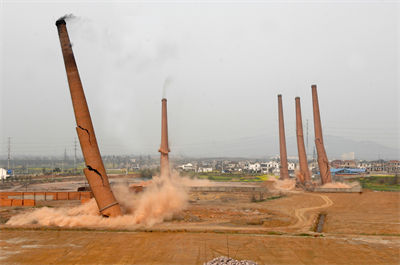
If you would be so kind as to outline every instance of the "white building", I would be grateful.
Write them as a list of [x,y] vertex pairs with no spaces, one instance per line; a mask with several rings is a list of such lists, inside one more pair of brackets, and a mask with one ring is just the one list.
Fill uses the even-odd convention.
[[274,172],[273,173],[277,171],[279,172],[279,163],[275,161],[267,161],[269,162],[265,162],[261,163],[261,169],[262,173],[266,174],[272,172]]
[[187,164],[182,165],[178,167],[180,169],[184,171],[190,171],[194,170],[194,168],[192,164],[191,163],[187,163]]
[[7,170],[3,168],[0,168],[0,179],[7,179],[7,178],[11,176],[7,174]]
[[372,163],[368,162],[359,162],[357,166],[357,168],[359,168],[369,170],[372,168]]
[[246,163],[244,167],[245,170],[253,172],[260,172],[261,170],[261,164],[257,162],[256,163],[252,164],[254,163]]
[[212,172],[212,167],[199,167],[197,172],[201,173],[202,172],[203,173]]
[[296,168],[296,163],[292,162],[288,162],[288,170],[295,170]]

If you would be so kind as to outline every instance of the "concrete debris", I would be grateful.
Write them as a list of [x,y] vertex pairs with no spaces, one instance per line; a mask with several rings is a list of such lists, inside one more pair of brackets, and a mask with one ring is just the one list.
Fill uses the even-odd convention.
[[235,259],[224,256],[219,256],[221,257],[217,257],[206,263],[203,264],[206,265],[258,265],[256,262],[248,260],[235,260]]

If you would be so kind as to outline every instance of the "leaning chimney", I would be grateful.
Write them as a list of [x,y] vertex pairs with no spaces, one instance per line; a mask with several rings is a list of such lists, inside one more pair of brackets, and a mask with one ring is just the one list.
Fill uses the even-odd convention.
[[60,19],[56,22],[62,51],[70,90],[75,117],[77,126],[76,129],[80,143],[86,166],[84,173],[87,179],[101,214],[107,217],[112,217],[121,215],[121,209],[111,190],[106,172],[103,163],[98,146],[87,103],[85,97],[78,70],[75,60],[67,30],[65,19]]
[[321,179],[322,184],[331,182],[331,175],[329,163],[324,146],[322,132],[322,128],[320,116],[319,105],[318,100],[317,89],[316,85],[312,85],[312,90],[313,110],[314,122],[315,140],[316,150],[317,148],[318,163]]
[[280,179],[287,179],[289,178],[288,167],[287,155],[286,144],[285,136],[284,121],[283,112],[282,101],[282,97],[279,93],[278,98],[278,107],[279,125],[279,129],[280,149]]
[[169,158],[168,154],[170,151],[168,143],[168,132],[167,111],[167,99],[163,97],[162,102],[162,122],[161,139],[161,143],[159,151],[161,153],[160,162],[160,176],[170,176]]
[[295,99],[296,113],[296,129],[297,141],[298,153],[300,168],[301,181],[304,181],[304,183],[310,182],[311,180],[308,165],[305,147],[303,133],[302,117],[301,112],[300,97],[296,97]]

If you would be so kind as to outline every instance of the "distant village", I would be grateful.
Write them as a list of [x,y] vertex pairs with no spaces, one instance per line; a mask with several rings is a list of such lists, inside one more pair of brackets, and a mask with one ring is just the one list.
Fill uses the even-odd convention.
[[[263,174],[280,175],[280,162],[278,156],[267,160],[255,159],[240,159],[218,158],[212,159],[178,158],[172,159],[172,166],[175,170],[183,172],[189,172],[201,174],[213,173],[224,174]],[[10,162],[6,160],[0,160],[0,178],[5,178],[12,175],[22,175],[77,174],[81,172],[84,165],[82,158],[76,159],[71,159],[66,156],[62,158],[45,158],[41,157],[33,158],[24,158],[14,159]],[[396,174],[400,173],[400,160],[379,160],[371,161],[351,159],[352,160],[334,160],[330,161],[332,175],[348,175],[389,174]],[[147,169],[157,170],[159,166],[159,157],[143,156],[103,156],[104,163],[108,171],[113,172],[137,172]],[[298,160],[294,158],[288,160],[289,174],[294,177],[298,168]],[[314,159],[309,159],[308,164],[312,175],[318,175],[318,162]],[[10,167],[6,168],[9,163]]]
[[[184,171],[192,171],[201,173],[217,171],[221,173],[233,173],[238,172],[255,173],[279,175],[280,171],[280,164],[278,159],[274,159],[267,161],[245,161],[213,160],[212,162],[200,161],[190,162],[176,166],[176,169]],[[331,170],[334,173],[350,174],[369,173],[391,174],[400,173],[400,161],[396,160],[384,161],[386,160],[369,161],[347,160],[334,160],[330,162]],[[293,160],[288,162],[289,173],[294,176],[295,172],[298,168],[298,160]],[[311,160],[309,163],[309,169],[314,174],[318,174],[318,166],[317,161]]]

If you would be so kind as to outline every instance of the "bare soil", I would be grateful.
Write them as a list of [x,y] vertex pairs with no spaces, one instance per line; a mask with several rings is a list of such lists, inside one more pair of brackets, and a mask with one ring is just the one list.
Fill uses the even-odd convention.
[[[206,261],[221,255],[230,256],[236,259],[247,259],[256,261],[260,264],[400,264],[400,193],[394,192],[333,193],[283,192],[276,191],[263,194],[248,192],[191,192],[189,207],[169,220],[151,227],[144,227],[135,231],[98,230],[31,227],[15,228],[0,224],[0,263],[5,264],[161,264],[202,264]],[[27,208],[9,207],[0,209],[0,220],[4,222],[11,216],[31,209]],[[318,213],[326,213],[326,220],[323,227],[322,234],[314,232]],[[78,203],[71,201],[41,202],[51,207],[72,206]]]
[[389,237],[356,238],[342,237],[323,237],[256,235],[206,233],[115,232],[87,231],[50,231],[6,230],[1,232],[1,238],[0,243],[2,264],[164,264],[201,264],[215,257],[222,255],[230,256],[236,259],[246,259],[253,260],[261,264],[398,264],[398,242]]

